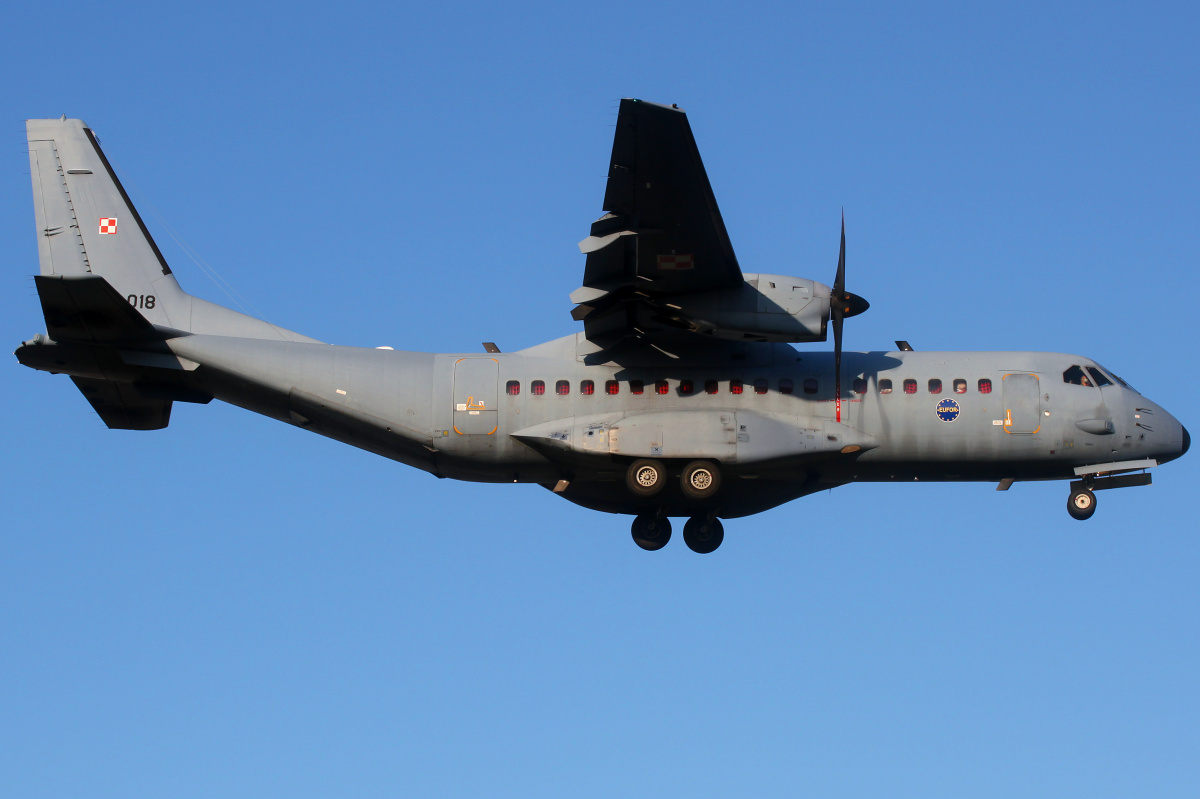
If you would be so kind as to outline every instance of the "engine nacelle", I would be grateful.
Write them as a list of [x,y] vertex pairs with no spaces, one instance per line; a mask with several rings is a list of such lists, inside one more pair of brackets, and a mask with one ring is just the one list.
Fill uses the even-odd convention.
[[745,274],[745,283],[737,289],[674,296],[666,307],[674,312],[676,320],[695,332],[725,339],[783,342],[811,342],[827,340],[827,321],[830,317],[830,286],[808,279],[768,274]]

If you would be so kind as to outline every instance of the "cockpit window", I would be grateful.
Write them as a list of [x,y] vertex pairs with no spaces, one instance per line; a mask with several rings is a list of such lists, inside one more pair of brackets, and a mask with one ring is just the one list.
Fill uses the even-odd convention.
[[1137,390],[1119,376],[1110,370],[1104,367],[1100,367],[1104,374],[1110,377],[1123,387],[1136,392]]
[[1079,365],[1073,365],[1063,372],[1063,376],[1064,382],[1068,384],[1080,385],[1089,387],[1094,386],[1092,382],[1087,376]]
[[1113,385],[1112,381],[1108,379],[1103,372],[1096,368],[1089,366],[1087,369],[1088,373],[1094,378],[1097,385],[1102,386]]

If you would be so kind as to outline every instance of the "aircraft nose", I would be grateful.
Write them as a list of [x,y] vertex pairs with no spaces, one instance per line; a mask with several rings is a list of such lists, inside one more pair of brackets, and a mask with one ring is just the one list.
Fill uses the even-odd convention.
[[1187,453],[1190,447],[1190,436],[1186,428],[1181,425],[1182,433],[1182,444],[1180,454],[1181,456]]

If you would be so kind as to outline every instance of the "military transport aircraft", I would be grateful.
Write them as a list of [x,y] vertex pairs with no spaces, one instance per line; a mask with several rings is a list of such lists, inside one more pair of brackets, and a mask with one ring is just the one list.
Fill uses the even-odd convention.
[[[86,124],[76,119],[32,120],[27,125],[40,261],[36,285],[48,329],[15,351],[22,365],[69,376],[110,428],[149,430],[166,427],[174,401],[205,403],[219,399],[441,476],[470,481],[537,483],[586,508],[633,515],[632,538],[645,550],[659,550],[671,537],[670,516],[689,516],[682,535],[692,551],[711,552],[724,540],[721,519],[750,515],[817,491],[857,481],[995,481],[1003,491],[1015,481],[1070,479],[1069,513],[1078,520],[1093,515],[1096,490],[1150,484],[1146,469],[1183,455],[1191,440],[1181,423],[1105,367],[1084,356],[1031,352],[916,352],[900,341],[897,351],[842,352],[843,320],[865,311],[869,303],[845,289],[845,228],[833,285],[782,275],[741,272],[684,112],[675,107],[624,99],[620,107],[601,216],[579,247],[586,256],[582,285],[570,295],[583,331],[511,354],[485,343],[485,353],[438,354],[332,346],[187,294],[181,288]],[[791,343],[825,341],[832,326],[834,352],[797,351]]]

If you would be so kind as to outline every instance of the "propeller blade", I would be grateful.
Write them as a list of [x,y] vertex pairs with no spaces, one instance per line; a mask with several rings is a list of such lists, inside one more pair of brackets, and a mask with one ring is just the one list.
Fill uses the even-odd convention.
[[847,310],[845,286],[845,233],[844,210],[842,212],[841,239],[838,265],[831,298],[831,319],[833,323],[834,336],[835,384],[835,406],[836,422],[841,423],[841,368],[843,327],[845,312]]
[[833,287],[833,295],[840,300],[845,292],[845,232],[844,209],[842,213],[841,234],[841,241],[838,266]]

